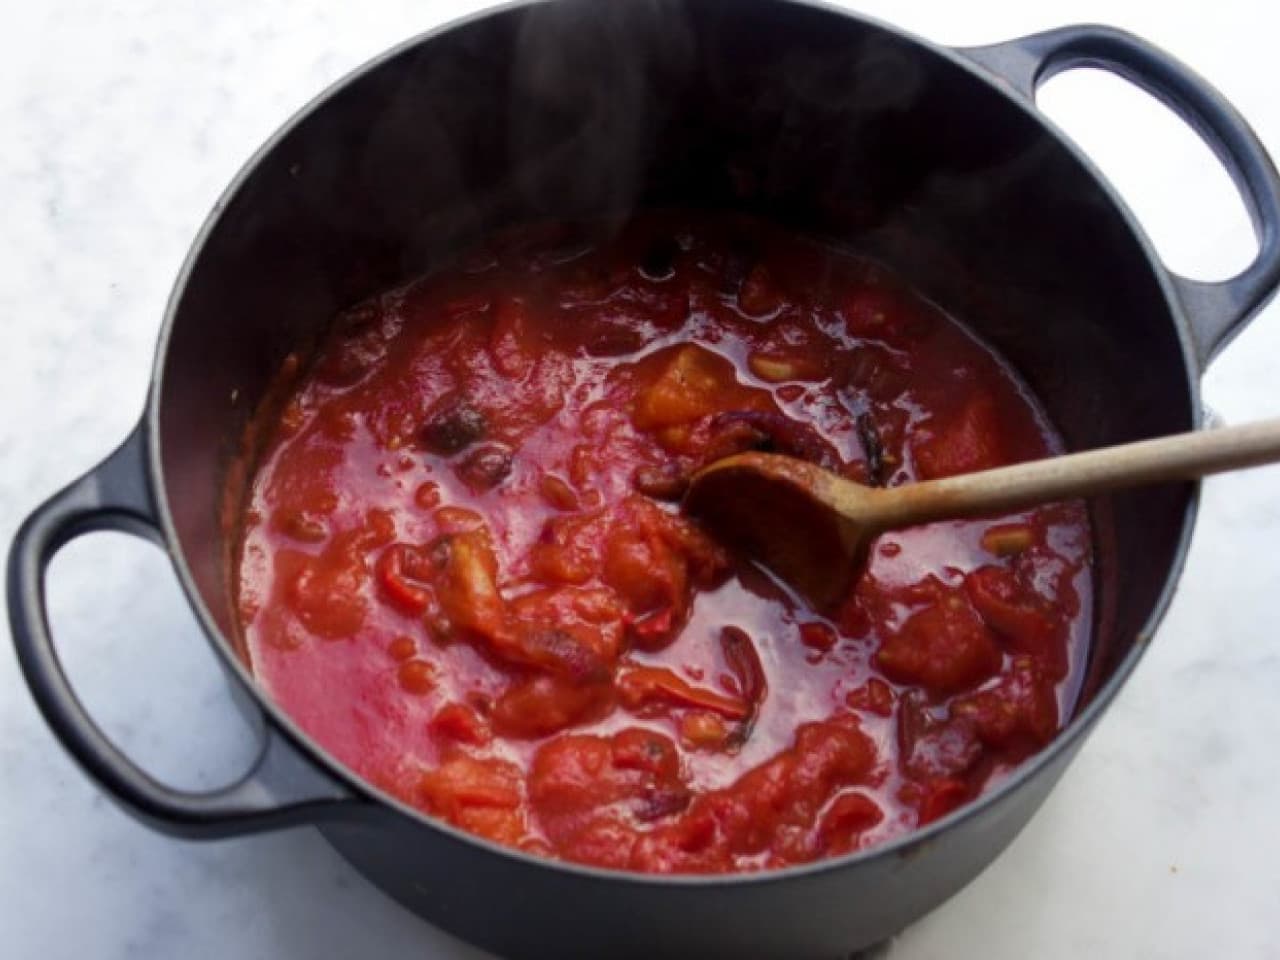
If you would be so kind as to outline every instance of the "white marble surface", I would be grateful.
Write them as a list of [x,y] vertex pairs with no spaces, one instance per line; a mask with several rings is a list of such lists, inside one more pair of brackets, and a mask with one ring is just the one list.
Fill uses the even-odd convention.
[[[278,123],[320,88],[395,41],[455,14],[467,4],[394,0],[312,4],[297,0],[134,0],[108,6],[83,0],[8,1],[0,37],[0,541],[36,501],[104,454],[126,432],[142,405],[154,337],[171,281],[197,227],[227,179]],[[1190,562],[1171,614],[1142,666],[1050,801],[1010,851],[963,894],[894,941],[892,957],[1078,958],[1280,957],[1280,628],[1274,604],[1280,584],[1280,468],[1210,482]],[[203,845],[178,843],[148,831],[105,802],[58,748],[31,706],[6,643],[0,655],[0,955],[16,958],[215,958],[478,957],[382,898],[309,830]],[[51,593],[57,637],[86,700],[126,749],[180,785],[213,785],[234,774],[251,749],[159,550],[104,534],[75,544],[54,564]],[[862,8],[941,41],[976,44],[1071,21],[1100,20],[1127,26],[1168,47],[1213,79],[1280,154],[1280,106],[1274,70],[1280,11],[1271,0],[1218,0],[1212,4],[1110,0],[974,3],[868,0]],[[1123,189],[1174,266],[1201,275],[1227,275],[1252,249],[1243,214],[1220,172],[1180,127],[1113,83],[1075,74],[1053,83],[1041,101],[1084,140]],[[1280,413],[1273,371],[1280,355],[1279,305],[1266,311],[1213,368],[1204,382],[1207,401],[1232,423]]]

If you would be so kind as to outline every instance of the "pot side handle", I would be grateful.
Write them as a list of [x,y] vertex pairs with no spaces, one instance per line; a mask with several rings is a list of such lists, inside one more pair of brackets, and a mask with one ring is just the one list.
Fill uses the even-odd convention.
[[997,76],[999,80],[1033,102],[1039,85],[1059,72],[1078,67],[1099,67],[1128,80],[1163,102],[1194,129],[1228,170],[1247,207],[1260,249],[1253,262],[1237,276],[1220,282],[1199,282],[1164,268],[1187,314],[1198,358],[1203,368],[1273,296],[1280,281],[1280,177],[1267,151],[1245,120],[1217,90],[1183,63],[1152,44],[1126,31],[1099,25],[1068,26],[994,45],[964,48],[956,51]]
[[352,801],[352,793],[301,756],[283,735],[264,723],[264,742],[250,770],[236,782],[217,790],[202,792],[181,791],[158,782],[127,757],[105,736],[79,702],[61,666],[50,633],[45,605],[45,571],[54,554],[74,537],[97,530],[123,530],[159,543],[162,538],[148,482],[145,427],[141,424],[105,461],[38,507],[16,533],[8,558],[7,601],[13,640],[25,680],[50,729],[81,767],[127,811],[161,832],[192,838],[216,838],[296,825],[326,816]]

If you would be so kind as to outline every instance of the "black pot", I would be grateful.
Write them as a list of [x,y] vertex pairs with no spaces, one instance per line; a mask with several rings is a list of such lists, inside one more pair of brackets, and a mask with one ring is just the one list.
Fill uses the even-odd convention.
[[[312,822],[366,876],[415,912],[466,939],[509,956],[837,957],[891,935],[947,898],[980,872],[1029,820],[1138,661],[1167,605],[1185,556],[1198,496],[1193,484],[1118,495],[1093,503],[1101,569],[1089,685],[1076,717],[1054,743],[986,797],[904,839],[855,855],[762,875],[705,878],[633,876],[536,859],[456,831],[378,792],[335,763],[264,696],[234,652],[220,493],[246,419],[286,352],[311,338],[341,306],[414,275],[496,226],[537,217],[617,218],[642,205],[725,207],[766,216],[883,259],[987,338],[1019,367],[1075,449],[1199,427],[1198,379],[1204,364],[1270,296],[1280,278],[1280,181],[1264,150],[1236,112],[1191,71],[1138,38],[1103,27],[1074,27],[974,50],[940,48],[844,12],[778,0],[565,0],[504,8],[407,43],[343,81],[291,121],[244,169],[207,221],[179,278],[163,326],[146,413],[136,431],[108,460],[37,509],[17,534],[9,561],[8,602],[15,643],[33,696],[65,748],[114,799],[159,830],[189,837],[216,837]],[[107,741],[77,701],[60,668],[44,615],[43,572],[52,554],[74,536],[99,528],[127,529],[165,543],[193,608],[249,710],[261,720],[264,747],[251,773],[226,789],[196,795],[159,785]],[[1034,89],[1048,74],[1085,63],[1123,75],[1165,101],[1211,144],[1244,193],[1262,249],[1250,268],[1226,283],[1197,283],[1167,271],[1118,197],[1074,146],[1034,110]]]

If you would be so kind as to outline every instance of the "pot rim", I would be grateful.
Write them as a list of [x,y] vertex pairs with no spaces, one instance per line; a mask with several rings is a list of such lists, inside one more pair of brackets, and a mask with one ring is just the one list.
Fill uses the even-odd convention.
[[[1040,752],[1020,763],[1010,775],[980,796],[930,824],[864,850],[789,867],[761,871],[718,874],[653,874],[595,867],[534,855],[481,838],[410,806],[363,779],[329,754],[264,690],[234,650],[201,597],[181,547],[169,502],[160,447],[160,405],[170,341],[188,284],[214,231],[241,188],[283,140],[340,92],[404,54],[448,32],[488,19],[556,0],[505,0],[404,39],[343,75],[293,113],[241,166],[216,201],[191,243],[168,297],[156,346],[144,416],[147,473],[166,548],[185,595],[204,633],[224,666],[247,691],[268,722],[306,759],[353,794],[345,803],[374,802],[484,853],[523,861],[528,866],[617,883],[680,888],[738,887],[799,879],[893,857],[905,857],[1012,795],[1088,734],[1132,674],[1168,610],[1184,567],[1199,506],[1200,481],[1193,481],[1171,565],[1162,588],[1129,651],[1083,709]],[[1181,348],[1189,395],[1192,429],[1202,426],[1199,368],[1189,322],[1167,271],[1132,211],[1086,153],[1029,99],[1002,85],[997,77],[956,48],[934,42],[870,16],[834,4],[831,0],[758,0],[762,3],[805,8],[851,19],[892,36],[969,74],[1046,131],[1092,179],[1094,185],[1118,212],[1158,281]]]

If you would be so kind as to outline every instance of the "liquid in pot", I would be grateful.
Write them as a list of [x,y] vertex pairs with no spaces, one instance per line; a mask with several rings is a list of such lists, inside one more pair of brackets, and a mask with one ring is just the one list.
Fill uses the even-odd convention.
[[606,243],[589,243],[570,226],[536,227],[499,236],[455,265],[345,311],[278,411],[254,425],[267,438],[243,515],[236,577],[242,634],[255,675],[310,736],[360,775],[410,805],[502,844],[581,863],[646,872],[722,872],[776,868],[861,849],[929,823],[981,793],[1054,737],[1076,697],[1087,651],[1092,552],[1086,512],[1073,502],[988,519],[939,523],[880,536],[861,576],[837,607],[815,611],[755,566],[729,553],[678,510],[682,489],[697,466],[745,449],[769,449],[815,461],[864,483],[894,486],[1058,453],[1059,439],[1018,376],[970,332],[881,266],[754,222],[671,215],[638,219]]

